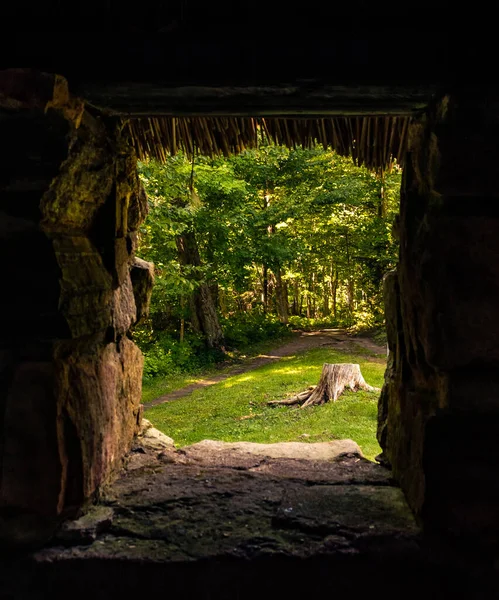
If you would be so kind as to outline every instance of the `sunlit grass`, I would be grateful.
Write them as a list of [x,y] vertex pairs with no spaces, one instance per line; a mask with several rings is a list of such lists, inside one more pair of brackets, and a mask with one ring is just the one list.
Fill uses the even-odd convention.
[[144,379],[142,387],[142,402],[147,403],[163,395],[177,390],[190,384],[212,376],[226,373],[237,364],[244,360],[262,355],[275,348],[277,340],[285,341],[290,335],[280,338],[275,338],[261,342],[254,343],[245,349],[244,353],[235,351],[227,353],[227,364],[221,365],[216,365],[202,369],[194,373],[192,372],[155,377],[151,379]]
[[151,408],[145,415],[156,427],[174,439],[179,447],[207,439],[230,441],[250,441],[264,443],[287,441],[304,441],[311,442],[350,438],[358,442],[366,457],[372,459],[381,451],[376,440],[377,399],[379,393],[365,392],[345,392],[337,402],[304,409],[297,407],[267,407],[267,401],[281,399],[301,391],[318,382],[323,363],[359,363],[364,377],[369,384],[378,387],[382,386],[385,364],[378,362],[373,362],[364,354],[343,353],[330,349],[319,348],[267,365],[249,373],[233,377],[213,386],[196,391],[190,396]]
[[167,377],[159,377],[149,380],[143,381],[142,394],[142,402],[147,403],[163,395],[189,385],[200,379],[200,376],[194,376],[191,374],[179,374],[177,375],[170,375]]

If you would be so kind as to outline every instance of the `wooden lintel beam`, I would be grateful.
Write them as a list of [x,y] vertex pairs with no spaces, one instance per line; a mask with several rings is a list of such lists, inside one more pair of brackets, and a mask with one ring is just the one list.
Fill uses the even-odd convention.
[[186,85],[132,83],[123,82],[110,84],[82,84],[77,91],[90,104],[111,115],[134,118],[149,116],[189,116],[202,115],[225,116],[285,116],[292,117],[377,114],[394,115],[410,115],[425,108],[435,91],[435,87],[354,85],[334,86],[308,82],[304,84],[267,86],[222,86],[218,87]]

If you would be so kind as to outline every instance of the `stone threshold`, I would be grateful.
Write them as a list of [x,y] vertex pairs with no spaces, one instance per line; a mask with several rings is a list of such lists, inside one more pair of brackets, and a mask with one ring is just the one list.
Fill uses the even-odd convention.
[[394,484],[389,470],[363,458],[357,443],[347,440],[310,444],[305,443],[259,444],[204,441],[177,451],[171,440],[153,428],[146,428],[130,453],[121,476],[82,518],[65,524],[50,545],[32,554],[24,564],[31,577],[19,576],[29,583],[21,598],[45,598],[53,588],[75,597],[120,598],[160,593],[176,598],[302,598],[304,594],[344,593],[353,599],[382,588],[384,598],[419,598],[429,586],[453,586],[453,579],[433,563],[422,548],[420,531],[400,489]]

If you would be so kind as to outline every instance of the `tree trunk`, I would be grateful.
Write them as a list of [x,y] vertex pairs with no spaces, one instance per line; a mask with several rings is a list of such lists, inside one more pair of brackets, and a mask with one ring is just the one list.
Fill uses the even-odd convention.
[[[332,276],[331,285],[331,292],[333,303],[333,316],[336,321],[337,315],[337,301],[338,279],[338,275],[337,268],[334,273],[334,279]],[[333,269],[332,267],[332,271],[333,273]]]
[[267,312],[277,312],[276,299],[275,289],[276,289],[275,281],[275,277],[272,271],[268,270],[268,284],[267,288],[268,292],[267,307]]
[[351,271],[350,262],[349,235],[347,230],[345,236],[346,244],[347,264],[348,268],[347,291],[347,298],[349,313],[350,321],[353,317],[354,309],[354,280]]
[[293,295],[292,314],[295,315],[299,315],[300,313],[300,303],[299,284],[297,279],[295,279],[293,283]]
[[[268,311],[269,305],[269,281],[268,266],[264,262],[263,267],[263,310],[265,315]],[[263,209],[264,211],[269,207],[270,203],[270,194],[266,189],[263,196]],[[271,226],[270,225],[266,227],[267,236],[271,237],[270,236],[272,232]]]
[[207,346],[211,348],[223,350],[224,344],[223,332],[219,323],[215,307],[208,285],[201,283],[198,288],[193,294],[193,308],[196,314],[196,318],[192,322],[197,324],[199,332],[203,334]]
[[[219,323],[214,302],[210,292],[209,286],[205,282],[200,282],[197,288],[193,293],[190,301],[191,313],[191,323],[194,329],[202,334],[208,347],[222,349],[224,344],[223,333]],[[188,231],[176,237],[176,243],[178,251],[179,260],[182,265],[200,267],[201,261],[195,235],[193,231]]]
[[384,180],[383,175],[381,175],[380,180],[379,198],[378,209],[378,217],[382,218],[386,218],[386,204],[384,184]]
[[312,279],[309,279],[308,283],[307,296],[307,300],[306,317],[310,319],[312,316],[312,290],[313,286]]
[[268,305],[268,267],[264,263],[263,268],[263,292],[262,296],[263,308],[264,313],[267,313]]
[[280,267],[275,268],[276,292],[276,305],[277,311],[279,318],[282,323],[288,323],[288,316],[289,310],[288,305],[287,290],[285,284],[282,279],[282,275]]
[[316,278],[315,273],[312,273],[311,286],[311,292],[313,293],[312,300],[311,308],[312,318],[316,318],[317,317],[316,308]]
[[355,290],[353,277],[348,280],[347,287],[347,297],[349,313],[350,318],[352,318],[354,314],[355,308]]
[[219,301],[219,288],[218,283],[212,283],[209,285],[209,289],[211,297],[212,297],[215,308],[220,308]]
[[227,304],[227,293],[222,289],[223,290],[219,290],[218,299],[219,300],[220,312],[223,316],[227,316],[228,311]]
[[323,404],[329,401],[336,401],[346,387],[353,391],[360,389],[368,391],[379,391],[379,388],[375,388],[367,384],[362,376],[359,364],[332,364],[324,363],[322,373],[318,385],[314,386],[303,392],[288,399],[280,401],[272,401],[267,404],[274,405],[286,405],[301,404],[303,408],[317,404]]
[[185,332],[185,319],[184,317],[185,299],[183,295],[181,297],[180,303],[182,314],[180,324],[180,331],[179,340],[182,344],[184,342]]
[[330,287],[326,281],[325,282],[324,280],[322,294],[323,292],[323,299],[322,316],[327,318],[330,314],[330,307],[329,303],[330,297]]

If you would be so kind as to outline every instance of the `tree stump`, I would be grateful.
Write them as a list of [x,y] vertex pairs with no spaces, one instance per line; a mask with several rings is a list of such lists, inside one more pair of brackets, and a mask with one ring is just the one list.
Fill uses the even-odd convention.
[[336,401],[346,387],[353,391],[360,389],[368,391],[379,391],[379,388],[373,387],[366,383],[361,373],[359,364],[332,364],[324,363],[318,386],[313,386],[297,395],[281,401],[272,401],[267,404],[274,405],[287,405],[302,404],[301,408],[324,403],[330,401]]

